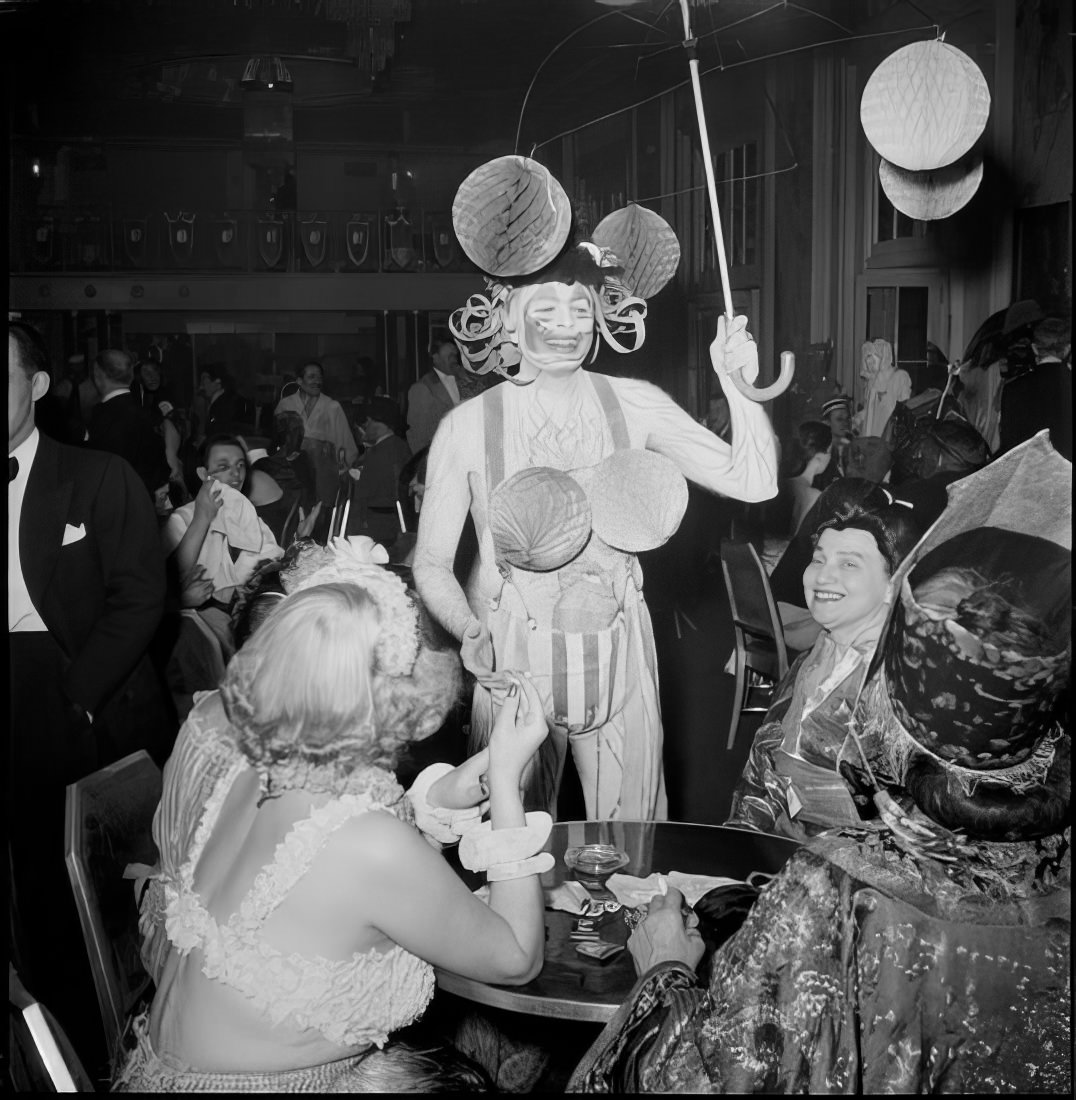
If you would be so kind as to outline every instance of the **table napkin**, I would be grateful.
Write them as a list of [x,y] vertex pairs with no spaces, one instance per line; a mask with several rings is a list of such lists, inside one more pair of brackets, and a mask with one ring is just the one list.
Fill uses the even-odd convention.
[[[613,874],[605,884],[623,906],[634,908],[648,904],[655,895],[663,893],[660,882],[661,875],[657,871],[644,878],[618,873]],[[680,890],[689,906],[694,906],[700,898],[711,890],[721,886],[742,884],[742,880],[719,876],[709,876],[671,871],[663,876],[668,884]]]
[[580,915],[587,912],[591,899],[591,895],[581,883],[569,880],[545,891],[545,903],[547,908],[559,909],[576,915]]

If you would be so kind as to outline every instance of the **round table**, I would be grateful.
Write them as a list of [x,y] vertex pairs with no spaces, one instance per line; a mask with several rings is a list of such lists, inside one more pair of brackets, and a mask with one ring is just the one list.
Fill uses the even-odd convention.
[[[554,868],[541,877],[546,890],[574,877],[562,860],[568,847],[596,843],[616,845],[630,855],[630,863],[620,873],[643,877],[655,872],[674,871],[746,879],[751,872],[777,873],[800,845],[790,840],[736,828],[667,822],[557,822],[545,847],[557,858]],[[636,975],[630,954],[625,950],[605,964],[577,955],[570,937],[573,914],[547,908],[545,961],[540,975],[525,986],[511,987],[490,985],[438,969],[436,973],[438,988],[476,1003],[532,1015],[605,1023],[635,985]],[[601,939],[625,945],[629,933],[620,910],[608,915],[600,928]],[[457,871],[472,889],[484,882],[484,876],[461,870]]]

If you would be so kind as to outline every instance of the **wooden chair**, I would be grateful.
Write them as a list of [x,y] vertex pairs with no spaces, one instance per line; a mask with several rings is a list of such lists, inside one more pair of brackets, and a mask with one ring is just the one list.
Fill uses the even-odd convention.
[[151,989],[151,981],[141,964],[138,925],[138,899],[123,872],[129,863],[156,864],[158,854],[151,833],[153,817],[162,793],[162,773],[146,751],[140,750],[67,787],[65,834],[66,863],[92,971],[110,1061],[114,1070],[127,1020]]
[[95,1092],[93,1084],[62,1028],[50,1012],[33,997],[24,987],[14,966],[9,962],[9,1086],[13,1092],[56,1093]]
[[758,690],[771,690],[788,670],[789,660],[781,623],[765,569],[754,546],[747,542],[722,540],[720,551],[722,570],[728,594],[735,639],[734,662],[735,687],[731,722],[727,744],[729,751],[733,747],[742,713],[765,712],[765,705],[750,705],[751,692]]

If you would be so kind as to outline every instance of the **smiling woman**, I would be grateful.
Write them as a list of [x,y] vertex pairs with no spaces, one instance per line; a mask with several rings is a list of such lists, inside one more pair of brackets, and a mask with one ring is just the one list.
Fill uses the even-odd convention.
[[813,647],[794,664],[778,690],[752,746],[745,769],[734,793],[729,822],[803,840],[829,827],[859,823],[856,803],[838,768],[853,707],[884,626],[892,596],[891,576],[919,539],[910,508],[897,505],[874,509],[851,505],[821,525],[816,533],[814,552],[803,579],[807,608],[823,629]]

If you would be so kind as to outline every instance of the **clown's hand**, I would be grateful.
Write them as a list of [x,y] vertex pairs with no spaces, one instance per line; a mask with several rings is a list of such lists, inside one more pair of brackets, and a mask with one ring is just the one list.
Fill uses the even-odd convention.
[[710,346],[711,361],[715,372],[720,378],[740,370],[745,383],[754,383],[758,376],[758,357],[757,346],[747,329],[747,317],[742,315],[735,317],[730,323],[723,313],[718,319],[716,338]]
[[[505,691],[510,684],[504,672],[494,672],[495,657],[492,636],[488,627],[476,618],[472,618],[465,629],[461,642],[460,658],[465,668],[473,674],[481,685],[492,691]],[[500,701],[499,694],[495,701]]]

